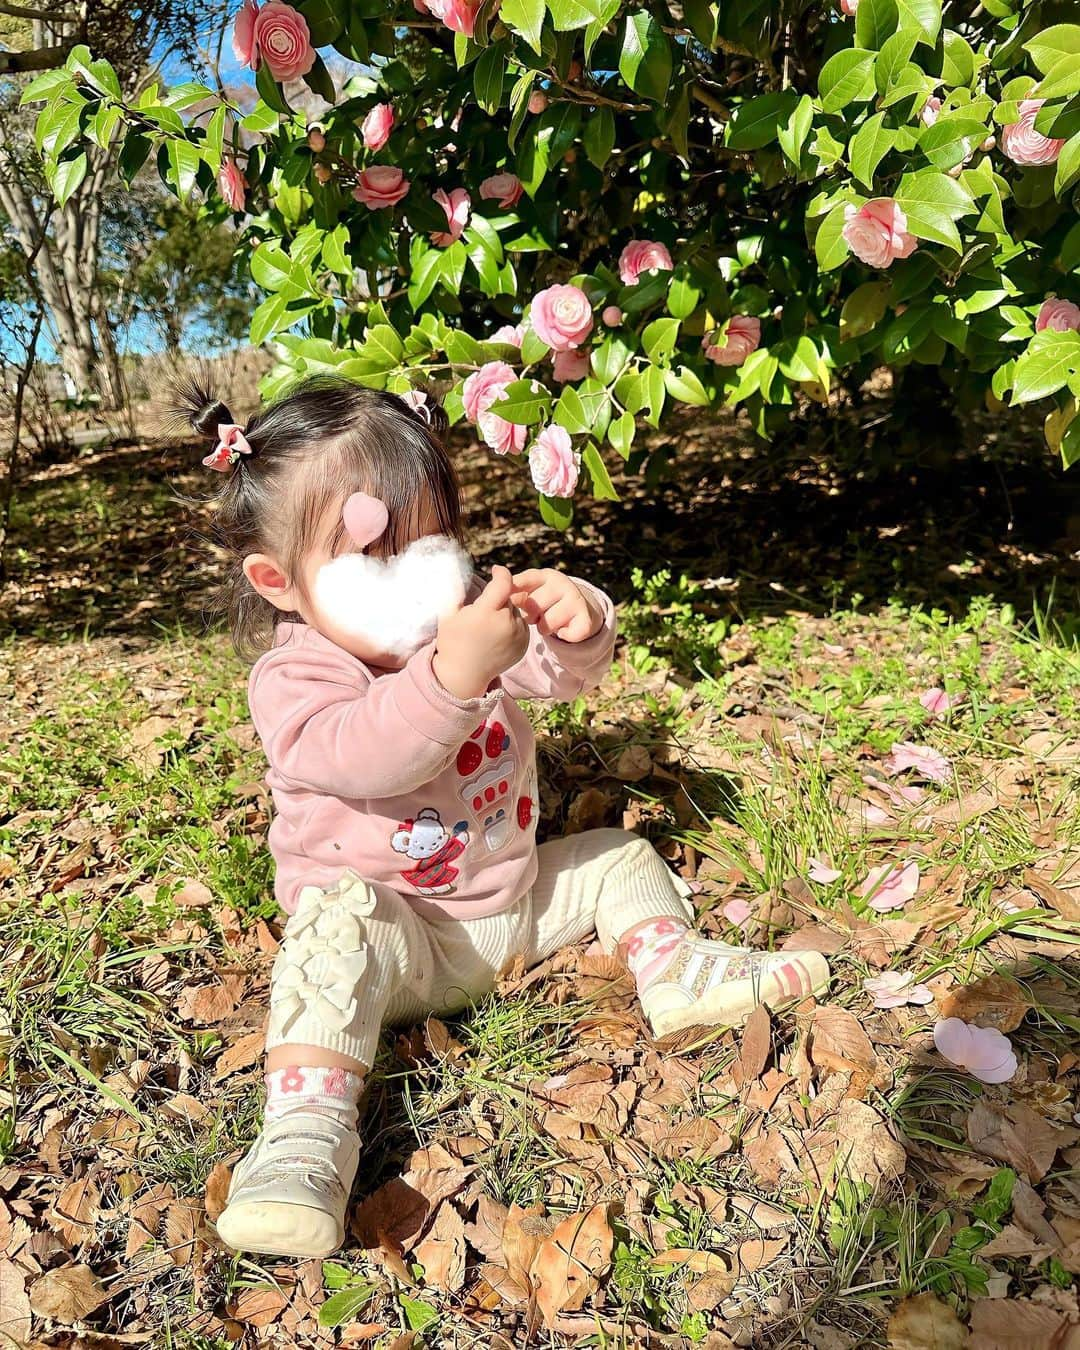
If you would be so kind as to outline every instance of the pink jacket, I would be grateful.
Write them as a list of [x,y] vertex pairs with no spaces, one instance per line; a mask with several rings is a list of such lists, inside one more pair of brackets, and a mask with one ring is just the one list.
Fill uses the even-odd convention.
[[614,608],[608,596],[589,586],[605,612],[601,630],[584,642],[571,644],[530,631],[530,646],[524,657],[478,698],[459,700],[441,685],[432,671],[433,642],[416,652],[400,671],[375,671],[303,623],[279,622],[273,648],[258,658],[249,677],[249,707],[270,765],[266,778],[276,807],[268,838],[276,864],[275,893],[285,912],[292,913],[303,885],[331,886],[346,866],[369,880],[388,883],[427,916],[480,917],[511,907],[530,887],[536,876],[537,781],[533,730],[515,698],[571,699],[600,682],[611,664],[616,630]]

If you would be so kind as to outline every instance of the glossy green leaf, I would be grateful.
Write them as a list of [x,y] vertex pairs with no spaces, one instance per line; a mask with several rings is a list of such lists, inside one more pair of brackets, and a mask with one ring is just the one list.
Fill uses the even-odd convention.
[[641,96],[659,103],[666,98],[672,71],[672,57],[670,43],[662,28],[648,11],[640,11],[626,16],[619,60],[619,71],[628,86]]
[[865,100],[871,97],[875,88],[873,74],[877,53],[856,48],[841,50],[826,62],[819,75],[819,88],[823,110],[827,113],[839,111],[855,100]]

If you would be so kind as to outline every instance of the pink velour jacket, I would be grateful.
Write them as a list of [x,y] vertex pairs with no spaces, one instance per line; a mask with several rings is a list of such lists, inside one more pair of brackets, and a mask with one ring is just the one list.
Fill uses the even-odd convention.
[[432,672],[433,642],[418,650],[398,672],[371,668],[302,622],[279,622],[273,647],[258,658],[249,676],[249,707],[270,766],[266,778],[276,807],[268,838],[276,864],[275,894],[284,911],[292,913],[304,885],[331,886],[348,867],[365,879],[391,885],[427,917],[479,918],[508,908],[530,889],[536,874],[537,785],[533,729],[515,698],[570,699],[599,683],[611,665],[616,629],[614,606],[602,591],[576,579],[601,605],[605,618],[597,634],[575,645],[531,630],[528,652],[480,697],[461,700],[445,689]]

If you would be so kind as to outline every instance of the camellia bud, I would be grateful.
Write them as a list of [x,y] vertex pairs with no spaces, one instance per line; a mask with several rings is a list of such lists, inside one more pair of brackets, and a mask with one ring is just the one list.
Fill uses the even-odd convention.
[[421,117],[416,119],[415,126],[418,131],[423,131],[428,127],[428,123],[426,118]]
[[325,133],[319,127],[315,127],[308,131],[307,142],[310,148],[317,153],[321,152],[325,149],[326,143]]
[[583,69],[581,62],[576,59],[571,62],[568,73],[568,81],[572,83],[577,81],[582,77]]
[[609,305],[603,309],[601,316],[603,323],[608,326],[613,327],[619,326],[622,322],[623,316],[621,309],[615,305]]
[[527,107],[529,112],[535,115],[543,113],[546,109],[548,105],[548,100],[545,94],[539,91],[535,91],[530,96]]
[[564,162],[569,165],[571,165],[576,161],[577,153],[575,149],[571,146],[566,152],[564,156]]
[[948,170],[948,176],[955,179],[959,177],[964,168],[963,164],[958,164]]
[[981,144],[980,149],[988,152],[992,150],[996,147],[997,141],[995,135],[989,135]]
[[333,172],[330,166],[318,162],[314,167],[314,176],[319,183],[324,185],[330,182],[333,176]]

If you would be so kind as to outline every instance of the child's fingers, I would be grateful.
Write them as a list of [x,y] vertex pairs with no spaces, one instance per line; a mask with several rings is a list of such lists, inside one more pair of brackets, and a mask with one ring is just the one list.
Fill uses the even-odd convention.
[[512,577],[508,569],[497,564],[492,570],[492,577],[474,603],[479,607],[494,611],[504,608],[510,600],[514,586]]
[[543,613],[542,630],[547,634],[563,636],[562,630],[570,631],[570,626],[575,618],[579,613],[579,604],[575,597],[566,596],[559,600]]
[[532,591],[530,597],[541,612],[546,614],[553,606],[570,597],[566,587],[559,579],[546,579],[538,588]]
[[543,569],[530,568],[514,574],[513,580],[516,586],[529,592],[535,591],[547,578],[547,572]]
[[510,603],[517,608],[526,622],[533,625],[541,618],[542,612],[532,597],[525,591],[519,590],[512,593]]

